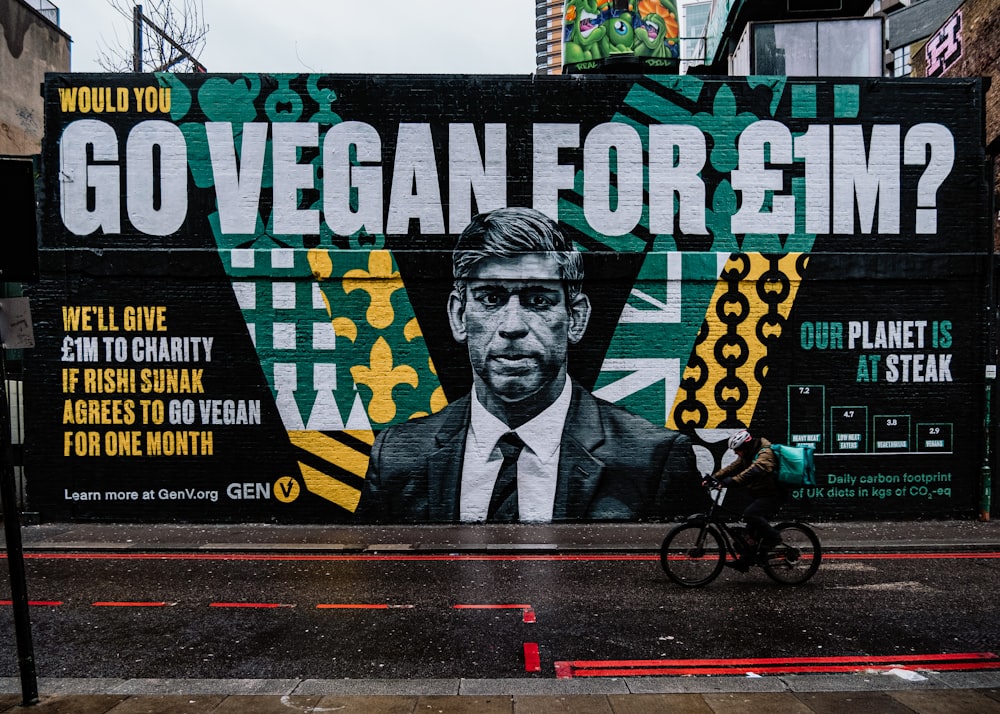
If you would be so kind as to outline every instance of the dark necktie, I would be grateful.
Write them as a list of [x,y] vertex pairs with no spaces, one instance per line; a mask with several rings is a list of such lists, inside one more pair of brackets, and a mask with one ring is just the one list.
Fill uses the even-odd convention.
[[500,438],[497,445],[503,456],[503,460],[492,494],[487,515],[487,521],[494,522],[514,522],[519,520],[517,484],[517,460],[524,446],[523,441],[513,432],[509,432]]

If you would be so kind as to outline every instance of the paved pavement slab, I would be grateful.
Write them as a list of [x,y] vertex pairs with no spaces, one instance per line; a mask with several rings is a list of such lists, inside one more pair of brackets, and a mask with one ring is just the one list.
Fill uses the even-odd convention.
[[[318,712],[335,712],[348,711],[339,704],[321,705],[321,696],[268,696],[246,695],[233,695],[225,698],[216,709],[212,710],[212,714],[296,714],[313,711]],[[368,709],[373,714],[390,714],[394,711],[373,706]],[[368,698],[363,701],[373,701]],[[373,702],[378,703],[379,699]]]
[[[322,697],[319,702],[316,709],[317,714],[324,712],[333,712],[337,714],[410,714],[416,711],[417,697],[395,696],[349,697],[333,695]],[[287,708],[283,714],[289,714]]]
[[175,712],[187,714],[205,714],[215,711],[225,697],[221,695],[203,696],[181,695],[163,695],[126,699],[109,710],[109,714],[157,714],[161,712]]
[[832,692],[797,693],[797,698],[805,704],[814,714],[843,714],[847,711],[851,714],[912,714],[912,710],[902,704],[887,693],[879,692]]
[[417,700],[415,713],[430,712],[437,714],[513,714],[514,708],[513,697],[509,696],[489,697],[465,696],[455,697],[430,695],[421,697]]
[[744,714],[751,711],[756,712],[767,712],[767,714],[810,714],[810,709],[799,699],[791,693],[714,693],[701,695],[714,714]]
[[663,712],[671,712],[671,714],[712,714],[712,710],[701,695],[693,694],[674,694],[670,695],[650,694],[641,694],[628,696],[614,695],[608,696],[608,701],[614,714],[659,714]]
[[951,714],[955,712],[975,712],[979,714],[1000,714],[1000,701],[974,690],[936,690],[923,692],[903,691],[890,692],[890,696],[919,714]]
[[[20,707],[20,698],[16,705],[6,710],[4,714],[60,714],[105,714],[127,699],[125,696],[102,694],[80,694],[76,695],[45,695],[41,697],[39,703],[29,708]],[[169,710],[159,710],[165,712]]]
[[514,705],[514,714],[614,714],[610,703],[607,697],[588,695],[535,696],[515,696]]

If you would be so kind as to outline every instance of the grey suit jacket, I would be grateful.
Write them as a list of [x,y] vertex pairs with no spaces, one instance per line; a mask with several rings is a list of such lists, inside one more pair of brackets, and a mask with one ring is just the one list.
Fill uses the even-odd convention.
[[[666,502],[670,492],[696,487],[698,479],[690,440],[685,435],[657,427],[624,409],[597,398],[574,381],[571,402],[561,441],[553,520],[632,520],[674,513]],[[459,506],[464,449],[470,417],[470,398],[468,394],[435,414],[390,427],[379,434],[373,447],[357,515],[367,522],[454,522],[460,520]]]

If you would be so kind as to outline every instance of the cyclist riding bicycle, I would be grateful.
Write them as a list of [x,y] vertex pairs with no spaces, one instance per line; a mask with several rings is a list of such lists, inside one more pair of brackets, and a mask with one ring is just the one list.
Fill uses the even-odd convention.
[[[737,459],[713,474],[712,478],[722,487],[740,486],[745,488],[752,500],[741,514],[747,525],[747,532],[758,544],[757,553],[764,554],[781,542],[781,536],[768,521],[775,516],[788,496],[787,490],[779,481],[777,476],[778,460],[771,448],[771,442],[761,437],[754,437],[748,430],[739,430],[729,438],[728,447],[735,452]],[[755,554],[747,553],[740,556],[736,567],[747,567],[755,558]],[[714,485],[707,478],[704,485]]]

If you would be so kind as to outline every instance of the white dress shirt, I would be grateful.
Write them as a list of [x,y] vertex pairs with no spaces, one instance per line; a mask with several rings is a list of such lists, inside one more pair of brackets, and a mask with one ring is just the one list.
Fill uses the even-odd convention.
[[[519,521],[524,522],[549,522],[552,518],[557,481],[561,439],[572,395],[571,382],[567,376],[564,388],[555,402],[539,415],[514,430],[525,445],[518,459],[517,472]],[[492,414],[479,402],[473,389],[471,395],[471,418],[466,440],[460,491],[460,517],[462,521],[485,521],[493,490],[503,458],[497,444],[501,436],[513,430]]]

